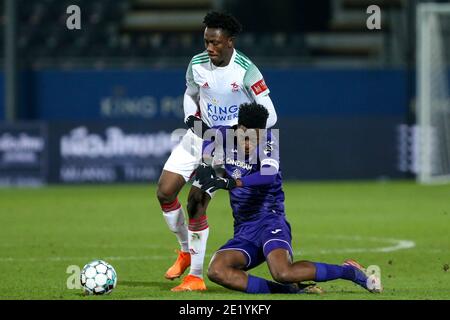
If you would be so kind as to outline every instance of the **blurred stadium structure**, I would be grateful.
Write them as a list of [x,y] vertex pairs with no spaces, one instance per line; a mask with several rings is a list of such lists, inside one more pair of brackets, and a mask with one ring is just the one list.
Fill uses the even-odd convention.
[[[282,130],[283,166],[285,177],[293,179],[377,179],[413,177],[418,169],[416,115],[415,111],[416,13],[418,4],[432,1],[408,0],[241,1],[235,0],[5,0],[0,2],[1,20],[0,42],[5,71],[0,77],[0,121],[5,121],[0,127],[0,184],[39,184],[49,182],[79,182],[154,181],[170,151],[169,133],[175,128],[182,127],[182,96],[184,92],[184,73],[191,57],[203,50],[203,16],[209,10],[224,10],[233,14],[244,24],[244,32],[238,38],[236,47],[256,63],[265,77],[279,115],[278,125]],[[66,8],[73,3],[81,8],[81,30],[67,30],[66,25]],[[381,30],[369,30],[366,26],[368,5],[378,5],[381,9]],[[8,48],[8,23],[15,25],[16,31]],[[6,3],[14,3],[16,20],[8,15]],[[449,25],[443,24],[443,43],[449,43]],[[450,50],[445,49],[443,61],[450,62]]]
[[[313,65],[371,65],[386,66],[406,63],[405,55],[408,48],[408,16],[414,9],[414,1],[394,0],[376,0],[296,1],[290,0],[278,1],[260,0],[256,5],[253,1],[218,0],[21,0],[17,0],[18,26],[17,42],[22,62],[34,68],[53,66],[62,67],[91,66],[185,66],[186,59],[197,53],[202,45],[203,17],[207,11],[215,9],[231,12],[244,23],[244,32],[239,38],[238,47],[257,62],[272,66]],[[64,27],[67,19],[66,8],[74,3],[82,9],[82,31],[68,32]],[[382,6],[382,30],[374,32],[366,28],[366,8],[373,3]]]
[[418,12],[417,73],[417,96],[418,104],[417,113],[418,159],[418,181],[422,183],[445,183],[450,181],[450,85],[450,75],[449,71],[450,59],[450,3],[445,6],[432,4],[420,5]]

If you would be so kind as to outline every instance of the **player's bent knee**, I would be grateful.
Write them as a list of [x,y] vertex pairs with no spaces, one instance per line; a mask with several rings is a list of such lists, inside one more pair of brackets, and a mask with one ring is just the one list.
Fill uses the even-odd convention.
[[291,275],[290,271],[287,269],[279,269],[277,270],[272,270],[271,273],[273,278],[276,282],[283,283],[288,283],[292,282]]
[[156,196],[161,204],[169,204],[175,201],[177,197],[180,190],[181,190],[185,183],[184,179],[181,175],[169,172],[163,170],[163,172],[158,182],[157,192]]
[[157,194],[157,198],[161,204],[164,204],[171,203],[175,200],[177,196],[177,192],[173,190],[170,186],[158,184]]
[[207,275],[209,280],[220,285],[226,284],[225,283],[226,279],[224,269],[226,269],[217,265],[212,265],[208,268]]

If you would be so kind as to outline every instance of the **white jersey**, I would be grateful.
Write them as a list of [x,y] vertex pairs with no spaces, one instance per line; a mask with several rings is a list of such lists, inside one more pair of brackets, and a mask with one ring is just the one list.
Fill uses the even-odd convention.
[[244,103],[254,102],[257,97],[267,96],[270,92],[264,81],[263,76],[251,60],[236,50],[234,50],[229,64],[224,67],[218,67],[212,64],[206,51],[193,57],[190,63],[186,74],[187,92],[192,96],[197,96],[199,106],[202,119],[209,127],[221,125],[233,126],[237,124],[239,106]]

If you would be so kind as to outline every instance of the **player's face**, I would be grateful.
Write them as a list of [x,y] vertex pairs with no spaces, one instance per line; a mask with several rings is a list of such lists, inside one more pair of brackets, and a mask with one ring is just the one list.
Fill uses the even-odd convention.
[[[240,143],[239,147],[244,150],[246,156],[247,156],[253,153],[259,142],[259,130],[257,129],[249,129],[242,125],[239,125],[237,129],[238,142]],[[241,137],[239,136],[242,135]]]
[[226,32],[219,28],[206,28],[204,34],[204,39],[205,47],[210,58],[212,63],[217,66],[224,66],[228,64],[232,54],[233,50],[233,38],[228,36]]

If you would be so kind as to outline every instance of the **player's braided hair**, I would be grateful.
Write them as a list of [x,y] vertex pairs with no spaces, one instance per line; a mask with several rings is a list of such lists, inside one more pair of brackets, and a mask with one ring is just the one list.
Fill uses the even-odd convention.
[[255,101],[251,103],[247,103],[241,104],[239,111],[238,118],[238,125],[242,125],[247,128],[258,129],[262,129],[266,128],[266,124],[269,114],[267,109],[262,105],[256,103]]
[[226,31],[230,37],[234,37],[242,31],[242,26],[238,20],[230,14],[217,12],[213,11],[206,14],[204,18],[203,23],[209,28],[220,28]]

